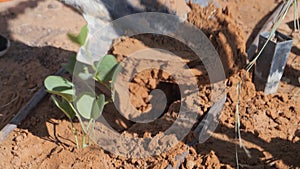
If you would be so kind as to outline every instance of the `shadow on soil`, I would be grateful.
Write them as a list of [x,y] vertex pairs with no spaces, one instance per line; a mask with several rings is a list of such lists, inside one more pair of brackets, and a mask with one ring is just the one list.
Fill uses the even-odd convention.
[[275,10],[276,12],[277,6],[275,9],[271,11],[266,15],[258,21],[254,28],[249,37],[251,37],[247,40],[246,44],[246,48],[249,49],[251,45],[251,44],[254,40],[255,38],[259,33],[261,29],[264,25],[266,22],[274,12]]
[[[1,110],[0,115],[0,128],[4,127],[21,108],[43,84],[43,80],[46,76],[54,73],[59,70],[61,64],[70,56],[76,54],[73,52],[51,46],[35,47],[28,46],[27,44],[17,41],[12,40],[10,28],[9,24],[10,20],[17,19],[20,15],[24,14],[26,10],[36,8],[41,1],[24,1],[20,2],[12,2],[16,4],[0,13],[0,34],[9,38],[11,42],[11,46],[7,54],[6,54],[0,58],[1,70],[0,80],[1,78],[0,87],[0,94],[8,96],[0,99]],[[16,97],[10,97],[10,95],[14,96]],[[0,5],[2,5],[1,1]]]
[[[270,142],[266,142],[258,137],[254,134],[246,132],[242,132],[242,138],[260,147],[271,154],[272,154],[273,158],[262,161],[260,158],[264,157],[264,155],[259,149],[250,149],[253,158],[249,159],[240,152],[240,157],[241,163],[250,165],[251,166],[257,166],[264,169],[266,165],[270,165],[272,161],[280,159],[286,164],[295,167],[300,167],[300,162],[297,158],[290,155],[289,152],[293,152],[300,149],[300,142],[293,143],[289,141],[278,138],[274,138]],[[59,145],[65,144],[62,138],[57,134],[55,129],[58,124],[51,119],[66,119],[64,115],[56,107],[49,99],[47,96],[35,109],[32,113],[19,127],[27,130],[37,136],[46,140],[54,142]],[[75,53],[52,47],[40,47],[42,48],[28,46],[20,42],[12,42],[12,48],[9,53],[2,58],[0,58],[0,62],[4,62],[7,60],[12,60],[21,66],[19,68],[21,73],[23,64],[35,60],[50,70],[49,72],[53,73],[59,69],[59,65],[63,60],[54,60],[50,56],[54,54],[68,56],[69,56]],[[207,154],[212,150],[216,152],[216,154],[222,163],[235,167],[235,143],[226,142],[215,138],[211,138],[205,143],[196,145],[199,154]],[[18,9],[14,12],[4,16],[2,15],[1,19],[0,33],[7,35],[9,35],[9,30],[8,21],[15,18],[29,8],[35,8],[40,1],[25,1],[27,2],[22,2],[12,9]],[[217,132],[224,133],[230,138],[234,139],[234,129],[223,126],[219,126]],[[54,131],[50,132],[55,137],[51,138],[45,122],[48,122],[54,126]],[[37,83],[41,86],[44,77],[40,77],[40,79]],[[15,82],[20,83],[17,79]],[[61,57],[53,57],[57,59]],[[228,154],[232,154],[229,157]]]
[[[296,159],[300,155],[300,151],[296,156],[295,153],[296,150],[300,149],[300,140],[294,143],[290,141],[279,138],[274,138],[269,142],[267,142],[256,135],[252,133],[248,132],[241,131],[241,135],[242,139],[260,148],[254,148],[249,149],[251,156],[249,159],[243,149],[238,148],[239,162],[243,167],[241,168],[278,168],[273,162],[277,160],[282,160],[283,163],[292,167],[300,167],[300,161]],[[199,144],[195,146],[196,149],[199,154],[209,154],[213,150],[219,159],[222,164],[228,164],[233,167],[237,166],[236,165],[235,156],[235,151],[236,143],[224,141],[216,138],[211,137],[210,139],[203,144]],[[235,140],[235,133],[234,128],[229,128],[223,125],[220,125],[215,133],[221,134],[225,134],[230,140]],[[265,159],[265,151],[273,156],[271,157],[273,158]],[[299,130],[294,134],[299,136]]]
[[284,75],[282,75],[290,80],[289,84],[291,84],[297,87],[300,86],[298,78],[300,77],[300,70],[296,69],[290,65],[286,65],[284,72]]

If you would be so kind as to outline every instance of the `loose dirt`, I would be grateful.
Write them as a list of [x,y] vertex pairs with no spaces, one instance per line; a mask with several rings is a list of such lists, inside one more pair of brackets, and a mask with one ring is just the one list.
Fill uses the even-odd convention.
[[[0,144],[0,168],[165,168],[169,165],[190,169],[195,168],[236,168],[235,149],[239,142],[235,138],[235,116],[237,97],[236,87],[245,72],[241,68],[246,64],[246,37],[252,36],[251,31],[257,28],[255,24],[267,13],[266,6],[273,7],[279,2],[273,1],[264,2],[264,8],[260,7],[260,1],[218,1],[225,9],[218,9],[212,6],[203,9],[196,5],[190,4],[192,10],[188,16],[188,21],[204,31],[218,51],[226,72],[227,101],[221,115],[218,128],[209,140],[202,144],[197,144],[190,147],[184,143],[194,138],[192,132],[184,140],[168,151],[158,156],[139,159],[133,159],[111,154],[94,145],[84,149],[76,149],[70,125],[66,118],[55,106],[47,96],[5,141]],[[1,96],[0,103],[0,127],[6,124],[42,84],[44,78],[59,69],[59,65],[77,50],[78,46],[73,45],[64,35],[68,32],[77,32],[84,23],[80,15],[56,1],[32,1],[10,2],[4,6],[0,6],[1,20],[0,33],[9,36],[13,39],[13,46],[8,54],[0,59],[1,82],[0,89]],[[300,114],[299,97],[300,91],[298,79],[300,70],[299,48],[296,43],[291,53],[278,93],[266,96],[261,91],[255,91],[255,87],[251,80],[252,74],[248,74],[242,90],[240,106],[241,134],[244,146],[250,151],[251,158],[247,157],[243,149],[238,147],[239,162],[242,168],[300,168],[299,154],[300,146]],[[167,107],[163,116],[153,122],[141,125],[127,120],[118,113],[111,103],[107,106],[103,115],[112,127],[121,133],[136,137],[151,138],[168,128],[177,117],[180,104],[180,96],[176,83],[168,73],[155,69],[141,71],[131,80],[129,87],[130,95],[129,100],[141,114],[151,108],[151,90],[156,89],[162,89],[168,98]],[[207,112],[211,106],[209,94],[210,88],[205,69],[201,62],[194,62],[195,55],[188,47],[173,39],[167,37],[148,35],[141,35],[133,37],[125,37],[116,42],[110,52],[115,55],[120,62],[135,51],[152,48],[159,48],[171,51],[182,58],[189,66],[198,81],[201,109],[198,113],[200,116]],[[284,30],[293,36],[298,43],[300,38],[287,27],[283,26]],[[181,163],[176,157],[188,151],[187,157]],[[239,6],[240,2],[248,6]],[[245,11],[252,12],[246,16]],[[34,23],[31,17],[35,17]]]

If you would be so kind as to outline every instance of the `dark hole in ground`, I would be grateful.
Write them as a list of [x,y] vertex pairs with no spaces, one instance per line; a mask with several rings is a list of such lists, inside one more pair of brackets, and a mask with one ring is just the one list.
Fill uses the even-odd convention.
[[8,43],[7,39],[3,37],[0,35],[0,52],[5,50],[7,47],[7,43]]
[[170,105],[174,102],[181,99],[180,89],[178,85],[175,83],[163,82],[161,82],[158,84],[156,89],[162,90],[165,94],[167,99],[167,105],[164,111],[165,114],[167,112]]
[[[144,136],[146,132],[152,136],[152,137],[159,133],[159,132],[163,132],[167,130],[173,124],[177,117],[180,109],[180,102],[181,96],[179,87],[176,83],[164,82],[159,82],[154,90],[160,90],[164,93],[167,100],[167,103],[163,112],[158,118],[153,121],[149,123],[136,123],[126,131],[129,133],[135,133],[139,136],[137,137],[142,137]],[[172,104],[177,104],[177,105],[176,109],[173,109],[169,111],[170,106],[172,106]],[[154,97],[150,99],[159,99],[161,98],[156,98]],[[151,92],[150,90],[149,95],[149,97]]]
[[[158,80],[155,88],[148,87],[148,93],[149,100],[144,102],[147,104],[151,104],[151,99],[155,101],[155,100],[160,99],[153,96],[151,96],[151,91],[155,90],[159,90],[164,93],[166,100],[167,98],[166,104],[161,115],[154,120],[148,123],[136,123],[125,118],[122,114],[118,112],[114,104],[110,104],[105,107],[106,110],[103,112],[103,116],[111,127],[120,133],[125,131],[128,133],[136,133],[139,137],[143,137],[145,132],[149,133],[153,136],[160,132],[163,132],[169,128],[173,124],[177,117],[180,107],[180,101],[181,97],[180,90],[178,84],[171,82],[160,81]],[[169,108],[172,104],[176,104],[176,109],[172,109],[172,112],[168,112]],[[141,113],[149,111],[149,110],[145,111],[140,111]],[[136,106],[135,106],[138,110],[140,109]],[[133,80],[131,83],[135,83]],[[119,97],[121,96],[116,96]]]

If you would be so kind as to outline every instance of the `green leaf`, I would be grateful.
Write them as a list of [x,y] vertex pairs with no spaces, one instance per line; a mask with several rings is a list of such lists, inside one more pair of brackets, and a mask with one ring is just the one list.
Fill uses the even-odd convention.
[[92,119],[97,120],[101,115],[103,111],[104,107],[106,103],[105,101],[105,97],[103,94],[99,95],[97,99],[90,93],[83,93],[78,99],[76,102],[76,107],[80,115],[87,119]]
[[103,111],[104,107],[106,103],[105,102],[105,97],[102,93],[101,95],[99,95],[97,99],[94,102],[93,106],[93,110],[91,116],[92,119],[97,120],[101,115]]
[[71,120],[75,118],[76,114],[68,102],[64,99],[61,100],[63,101],[59,101],[56,97],[52,95],[51,97],[57,107]]
[[87,25],[84,25],[81,29],[80,33],[76,36],[76,35],[68,33],[69,34],[67,34],[70,40],[75,43],[81,45],[79,46],[83,46],[86,40],[88,34],[88,30]]
[[71,55],[73,56],[70,56],[68,63],[64,64],[62,64],[62,67],[71,74],[73,74],[75,68],[76,62],[76,55]]
[[88,65],[85,64],[76,60],[76,56],[71,56],[68,63],[62,65],[64,69],[68,71],[70,74],[75,75],[79,77],[83,80],[88,80],[88,79],[93,77],[93,76],[89,71]]
[[105,55],[98,63],[96,70],[96,74],[95,75],[96,79],[101,81],[104,82],[108,82],[112,80],[112,78],[114,71],[118,64],[118,63],[116,59],[113,55]]
[[111,89],[112,100],[114,101],[115,97],[115,90],[114,85],[118,76],[120,72],[122,67],[118,64],[116,67],[112,77],[112,80],[110,85]]
[[95,98],[92,94],[88,93],[83,93],[78,99],[75,104],[76,104],[76,107],[80,115],[84,117],[86,119],[91,119]]
[[54,94],[58,95],[62,97],[68,101],[68,102],[72,101],[75,96],[75,91],[73,83],[72,83],[65,79],[59,76],[49,76],[45,79],[44,84],[48,92]]

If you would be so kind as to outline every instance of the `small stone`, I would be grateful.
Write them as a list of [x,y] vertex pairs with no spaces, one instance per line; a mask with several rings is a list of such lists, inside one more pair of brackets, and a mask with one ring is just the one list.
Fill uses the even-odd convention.
[[21,165],[22,168],[25,168],[26,164],[24,161]]
[[294,136],[292,135],[290,135],[286,138],[290,141],[293,141]]
[[274,129],[278,129],[276,130],[282,131],[283,129],[284,128],[280,125],[278,125],[274,127],[276,128]]
[[195,165],[195,162],[191,160],[187,160],[186,164],[186,168],[189,169],[193,169]]
[[134,78],[134,80],[137,84],[141,84],[142,82],[140,78]]
[[267,109],[266,114],[274,120],[277,118],[278,114],[277,114],[275,109],[270,109],[272,110],[268,110]]
[[19,136],[15,137],[14,141],[17,142],[21,142],[23,140],[23,136],[21,135],[17,135]]
[[191,147],[189,150],[190,150],[190,154],[194,155],[198,154],[197,153],[195,149],[196,148]]
[[260,96],[262,97],[263,101],[267,103],[269,101],[268,97],[265,97],[267,96],[263,94],[263,95]]
[[232,87],[228,89],[228,95],[232,102],[236,102],[238,99],[238,95],[237,91],[235,87]]
[[285,118],[280,116],[281,117],[276,118],[275,121],[277,123],[281,125],[284,124],[289,124],[289,120]]
[[12,150],[15,151],[19,149],[19,146],[16,145],[12,147]]
[[142,164],[140,160],[138,160],[134,163],[137,167],[142,166]]
[[157,85],[156,80],[154,79],[149,79],[149,84],[150,88],[155,89]]
[[143,136],[143,138],[151,138],[151,133],[149,132],[145,132]]
[[288,100],[288,95],[286,94],[280,94],[279,96],[278,94],[278,99],[279,97],[280,101],[284,102],[288,102],[289,98]]
[[169,74],[163,71],[161,75],[162,75],[162,79],[164,80],[168,80],[170,76]]
[[300,138],[298,137],[294,137],[293,140],[294,144],[295,143],[300,141]]
[[227,83],[228,86],[231,86],[236,87],[237,85],[240,81],[240,79],[236,77],[230,77],[230,78]]
[[288,102],[289,100],[289,98],[287,94],[283,94],[282,96],[283,102]]
[[21,132],[23,133],[21,134],[24,140],[25,137],[26,139],[28,134],[28,133],[25,132]]

